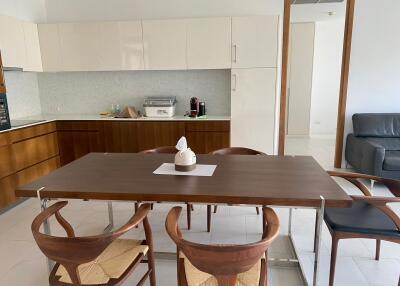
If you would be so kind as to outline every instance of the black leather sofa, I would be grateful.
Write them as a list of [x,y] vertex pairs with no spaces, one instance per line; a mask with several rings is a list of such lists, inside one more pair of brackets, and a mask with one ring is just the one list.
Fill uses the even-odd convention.
[[387,178],[400,179],[400,113],[390,114],[369,113],[367,114],[354,114],[352,118],[354,133],[348,135],[345,152],[345,160],[358,172]]

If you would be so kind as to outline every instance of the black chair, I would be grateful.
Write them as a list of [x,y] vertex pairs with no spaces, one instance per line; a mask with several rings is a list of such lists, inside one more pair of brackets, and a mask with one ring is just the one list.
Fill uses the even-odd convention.
[[[340,239],[360,238],[376,239],[376,254],[375,259],[379,261],[381,240],[384,240],[396,243],[400,243],[400,217],[386,204],[391,203],[400,203],[400,181],[362,174],[337,172],[332,171],[327,173],[333,177],[339,177],[348,181],[358,188],[363,194],[363,196],[351,196],[354,201],[351,208],[336,209],[334,208],[326,208],[324,218],[332,237],[332,244],[329,285],[333,286],[334,280],[336,262],[338,243]],[[379,197],[373,196],[369,189],[359,180],[373,180],[386,186],[395,197]]]

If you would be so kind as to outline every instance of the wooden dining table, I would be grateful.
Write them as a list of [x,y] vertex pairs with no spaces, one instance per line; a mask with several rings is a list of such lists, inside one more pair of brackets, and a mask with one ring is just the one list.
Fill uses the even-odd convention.
[[[290,211],[290,221],[293,208],[312,208],[317,210],[316,248],[314,263],[314,274],[312,283],[308,283],[305,277],[303,268],[297,257],[289,262],[297,261],[303,275],[303,281],[307,284],[317,285],[319,280],[319,259],[324,207],[341,208],[350,207],[353,201],[343,190],[312,157],[304,156],[262,156],[240,155],[197,155],[197,163],[217,166],[212,176],[157,175],[153,173],[162,163],[173,163],[174,155],[167,154],[101,153],[91,153],[29,184],[17,188],[16,193],[17,197],[36,197],[40,199],[42,208],[46,207],[47,201],[53,199],[76,199],[114,201],[170,202],[241,205],[272,206],[288,207]],[[109,203],[110,224],[112,225],[112,205]],[[45,227],[45,233],[51,233],[48,223]],[[292,234],[289,227],[290,240],[293,244]]]

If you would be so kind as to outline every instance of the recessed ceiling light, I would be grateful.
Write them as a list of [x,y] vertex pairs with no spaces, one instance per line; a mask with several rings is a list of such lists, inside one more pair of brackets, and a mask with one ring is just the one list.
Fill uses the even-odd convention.
[[337,14],[335,11],[330,11],[326,13],[330,16],[333,16]]

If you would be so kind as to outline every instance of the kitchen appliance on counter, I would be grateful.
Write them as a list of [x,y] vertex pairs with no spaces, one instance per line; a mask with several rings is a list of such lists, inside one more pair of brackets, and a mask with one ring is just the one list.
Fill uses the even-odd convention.
[[0,94],[0,131],[8,129],[12,128],[11,127],[9,114],[7,100],[5,92],[4,94]]
[[176,106],[177,100],[176,102],[176,97],[147,97],[146,96],[144,105],[145,112],[145,116],[148,117],[173,117],[175,114]]
[[1,52],[0,54],[0,131],[5,130],[11,128],[10,121],[9,113],[6,94],[5,80],[4,79],[3,69],[1,57]]

